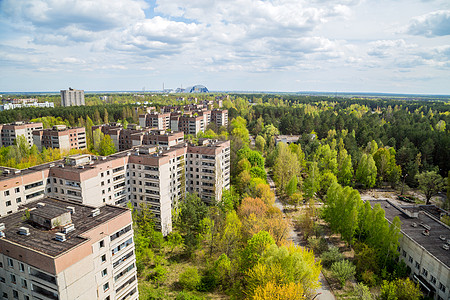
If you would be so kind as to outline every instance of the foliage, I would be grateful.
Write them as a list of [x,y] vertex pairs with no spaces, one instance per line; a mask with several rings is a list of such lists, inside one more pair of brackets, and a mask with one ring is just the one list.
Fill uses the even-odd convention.
[[293,153],[285,143],[280,142],[277,146],[277,156],[273,167],[273,171],[274,177],[279,187],[283,189],[285,188],[289,180],[295,175],[300,175],[300,166],[296,154]]
[[321,258],[322,264],[326,267],[330,267],[333,263],[344,259],[344,257],[342,253],[340,253],[339,248],[333,246],[329,248],[329,250],[323,253],[322,252]]
[[364,187],[369,188],[373,187],[375,185],[377,176],[377,168],[374,160],[371,154],[367,154],[363,153],[357,169],[356,172],[356,180],[361,183]]
[[403,279],[398,279],[394,281],[389,282],[384,280],[381,287],[380,300],[389,300],[393,299],[400,300],[420,300],[423,294],[420,290],[418,282],[417,285],[408,278]]
[[274,299],[283,300],[300,300],[305,299],[304,291],[302,285],[298,283],[291,282],[283,284],[278,284],[274,281],[270,281],[264,286],[258,286],[255,291],[254,295],[252,299],[257,300],[270,300]]
[[199,285],[201,280],[201,276],[198,273],[198,271],[196,267],[188,267],[184,272],[180,274],[179,278],[179,282],[184,289],[189,290],[195,290]]
[[358,299],[363,300],[372,300],[374,299],[368,287],[361,283],[357,283],[354,287],[355,294],[357,295]]
[[333,275],[339,282],[342,289],[345,285],[345,282],[348,280],[353,278],[356,273],[356,268],[350,261],[346,260],[339,260],[341,261],[334,262],[331,266],[331,270]]
[[155,282],[158,286],[166,279],[167,269],[160,265],[157,265],[153,270],[153,272],[149,275],[148,279],[149,279]]
[[430,204],[430,200],[432,196],[439,192],[443,189],[445,184],[443,179],[441,175],[438,174],[434,171],[427,171],[429,172],[424,172],[417,175],[416,174],[416,178],[419,183],[419,189],[422,191],[426,198],[426,204]]

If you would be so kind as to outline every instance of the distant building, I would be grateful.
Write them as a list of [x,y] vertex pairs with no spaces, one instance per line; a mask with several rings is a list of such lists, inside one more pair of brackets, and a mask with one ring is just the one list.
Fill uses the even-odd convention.
[[[60,300],[83,299],[125,299],[134,300],[138,299],[137,276],[131,212],[125,208],[107,205],[97,208],[78,203],[47,198],[32,202],[23,207],[21,211],[0,218],[0,289],[3,299],[47,299]],[[29,213],[29,219],[24,218],[25,208]]]
[[166,113],[150,112],[152,113],[142,114],[144,115],[139,115],[139,125],[144,128],[145,127],[154,128],[162,130],[165,130],[170,128],[170,113]]
[[211,111],[211,122],[215,124],[217,127],[226,126],[224,127],[228,126],[228,110],[215,109]]
[[42,130],[44,124],[40,123],[27,123],[20,121],[19,121],[9,124],[0,125],[1,138],[0,142],[0,146],[6,147],[14,145],[15,141],[18,136],[24,136],[26,139],[30,147],[33,145],[33,137],[32,133],[36,130]]
[[68,89],[70,90],[61,90],[61,106],[67,107],[68,106],[85,106],[84,90],[75,90],[71,88]]
[[410,276],[414,281],[419,283],[422,290],[426,296],[436,300],[450,299],[450,227],[439,221],[441,216],[448,213],[432,205],[423,205],[415,206],[409,205],[403,206],[399,206],[387,200],[369,200],[372,206],[379,204],[385,212],[385,218],[391,223],[396,216],[400,218],[402,235],[399,240],[399,258],[404,261],[411,271]]
[[87,145],[85,128],[81,127],[67,128],[66,125],[56,125],[49,129],[39,130],[33,131],[33,137],[34,143],[38,148],[41,152],[43,147],[48,148],[58,148],[62,151],[68,151],[72,149],[86,149]]
[[285,143],[286,144],[297,143],[299,139],[302,136],[298,135],[276,135],[275,137],[274,135],[275,143],[276,145],[281,142]]
[[187,88],[183,90],[184,89],[179,89],[175,90],[178,92],[189,93],[209,93],[209,90],[203,85],[193,85],[195,86],[187,87]]
[[[18,103],[11,102],[7,102],[1,105],[0,106],[0,111],[7,110],[15,109],[16,108],[30,107],[49,108],[53,108],[55,103],[46,101],[47,102],[39,102],[35,101],[33,102],[16,102]],[[25,100],[29,100],[30,99],[21,99]],[[15,99],[13,100],[17,100],[17,99]]]

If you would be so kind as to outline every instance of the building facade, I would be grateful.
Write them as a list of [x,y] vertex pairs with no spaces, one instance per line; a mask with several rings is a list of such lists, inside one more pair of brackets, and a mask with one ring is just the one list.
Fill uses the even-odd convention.
[[433,299],[440,300],[450,300],[450,227],[441,222],[439,214],[446,213],[442,211],[436,215],[430,213],[432,207],[436,210],[438,210],[435,206],[399,206],[387,200],[370,200],[372,206],[379,204],[385,211],[385,217],[390,223],[397,216],[400,218],[402,235],[399,240],[399,258],[404,261],[411,271],[410,276],[414,281],[419,283],[421,288],[425,295]]
[[155,145],[141,146],[105,157],[99,157],[87,154],[72,156],[62,160],[37,166],[22,170],[3,168],[0,178],[0,216],[11,214],[18,210],[21,206],[46,197],[97,207],[107,204],[123,206],[130,202],[137,208],[142,204],[147,204],[154,214],[156,226],[166,235],[172,231],[171,212],[186,192],[197,193],[204,202],[221,201],[222,189],[229,189],[230,177],[230,141],[203,141],[201,146],[194,146],[179,142],[176,146],[159,147]]
[[9,124],[0,125],[1,138],[1,142],[0,146],[6,147],[14,145],[15,141],[18,136],[24,136],[26,139],[30,147],[34,144],[33,141],[33,131],[38,130],[43,130],[43,124],[39,122],[40,123],[27,123],[20,121]]
[[61,97],[61,106],[65,107],[70,106],[84,106],[85,104],[84,90],[77,90],[70,88],[68,89],[70,90],[62,90],[60,91]]
[[66,152],[72,149],[86,149],[87,147],[86,135],[85,128],[81,127],[67,128],[66,125],[56,125],[49,129],[39,130],[33,131],[33,139],[34,143],[41,152],[43,148],[56,148]]
[[[0,289],[3,299],[52,299],[56,300],[89,299],[138,299],[137,278],[131,212],[125,208],[106,205],[100,208],[96,208],[76,203],[48,198],[27,204],[21,211],[0,218]],[[24,219],[25,211],[28,216]]]

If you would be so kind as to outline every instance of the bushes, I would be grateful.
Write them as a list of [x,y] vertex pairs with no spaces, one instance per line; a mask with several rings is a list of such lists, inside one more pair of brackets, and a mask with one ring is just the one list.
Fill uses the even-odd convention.
[[333,263],[341,260],[345,258],[344,257],[342,253],[340,253],[338,248],[334,246],[332,246],[329,250],[325,252],[321,255],[322,265],[326,267],[330,267]]
[[351,279],[353,278],[356,272],[356,268],[350,261],[346,260],[342,260],[332,264],[331,269],[332,272],[334,277],[338,280],[341,286],[341,288],[345,286],[345,284],[346,280]]
[[319,238],[312,237],[308,238],[308,243],[309,247],[313,250],[314,253],[319,254],[324,253],[322,252],[327,251],[328,247],[326,240],[323,238]]
[[201,279],[201,278],[196,267],[188,267],[184,272],[180,274],[179,281],[183,288],[187,290],[194,290],[199,286]]

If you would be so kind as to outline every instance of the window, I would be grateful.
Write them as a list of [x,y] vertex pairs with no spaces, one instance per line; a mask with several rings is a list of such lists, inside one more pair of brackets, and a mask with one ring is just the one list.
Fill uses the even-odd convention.
[[103,290],[106,291],[109,289],[109,282],[105,283],[103,286]]
[[16,203],[21,203],[21,197],[17,197],[19,198],[16,198]]
[[102,276],[103,277],[107,275],[107,269],[103,269],[105,270],[102,270],[101,274]]
[[12,274],[10,274],[11,283],[16,284],[16,276]]
[[25,270],[24,264],[23,263],[19,263],[19,270],[22,272],[26,271]]
[[104,177],[104,173],[101,173],[101,177]]
[[407,255],[406,251],[404,250],[402,251],[403,257],[406,257]]
[[25,279],[21,279],[21,283],[22,287],[26,289],[27,287],[27,281]]
[[415,265],[416,270],[417,269],[420,269],[420,265],[416,260]]
[[445,285],[440,282],[439,285],[439,289],[443,292],[445,293],[446,292],[446,288]]
[[102,181],[101,184],[101,186],[104,186],[104,181]]
[[104,299],[106,300],[110,300],[110,296],[109,296]]
[[1,283],[5,283],[5,278],[0,276],[0,281]]
[[5,196],[9,196],[10,194],[10,192],[9,191],[5,191],[4,194]]
[[426,278],[428,276],[428,272],[424,267],[422,270],[422,275]]
[[100,247],[101,248],[105,247],[104,239],[103,241],[102,239],[99,243]]
[[437,280],[435,279],[437,278],[432,275],[431,276],[431,279],[430,280],[433,285],[436,285]]
[[412,265],[413,261],[413,259],[410,255],[409,257],[409,261]]
[[9,258],[8,259],[7,258],[9,267],[13,268],[14,266],[13,260]]
[[13,298],[18,299],[19,296],[17,291],[15,290],[13,290]]
[[18,187],[15,188],[15,193],[19,193],[20,192],[20,188]]
[[107,174],[108,175],[110,175],[110,171],[108,169]]
[[6,207],[11,206],[11,201],[6,201],[6,206],[8,206]]
[[6,299],[8,299],[8,294],[4,292],[3,291],[2,297]]
[[102,263],[106,261],[106,255],[105,254],[101,256],[101,261]]

